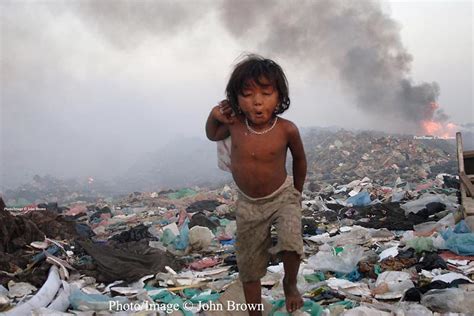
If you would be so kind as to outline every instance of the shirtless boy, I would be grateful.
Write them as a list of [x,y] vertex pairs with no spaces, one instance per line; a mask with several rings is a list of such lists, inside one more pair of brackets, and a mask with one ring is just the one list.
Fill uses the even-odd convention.
[[[300,308],[303,302],[296,285],[299,266],[303,253],[303,244],[301,230],[301,196],[307,168],[305,153],[298,129],[293,122],[277,116],[288,109],[290,104],[287,79],[281,67],[273,61],[256,55],[250,55],[236,65],[226,88],[227,99],[221,102],[211,110],[206,125],[206,134],[211,141],[219,141],[231,136],[231,172],[239,191],[236,210],[237,229],[236,252],[239,273],[247,303],[261,303],[261,279],[265,274],[271,253],[280,255],[283,262],[285,275],[283,281],[287,309],[290,313]],[[293,179],[287,175],[285,165],[288,148],[293,156]],[[278,243],[272,247],[270,231],[273,223],[277,227]],[[261,311],[250,311],[249,315],[261,315]]]

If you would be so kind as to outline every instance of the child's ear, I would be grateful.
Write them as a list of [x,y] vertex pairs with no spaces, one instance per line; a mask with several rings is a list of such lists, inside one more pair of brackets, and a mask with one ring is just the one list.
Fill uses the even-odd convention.
[[280,110],[281,112],[282,105],[281,107],[281,103],[282,102],[278,103],[277,107],[275,108],[274,113],[277,114]]

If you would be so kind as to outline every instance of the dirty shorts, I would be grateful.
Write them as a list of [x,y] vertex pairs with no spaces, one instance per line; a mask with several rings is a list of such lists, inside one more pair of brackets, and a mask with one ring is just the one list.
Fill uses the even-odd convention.
[[[300,255],[300,259],[304,257],[301,227],[301,193],[294,188],[292,178],[288,177],[283,185],[273,193],[265,197],[259,198],[253,198],[246,196],[243,192],[239,192],[239,197],[236,203],[236,220],[237,228],[236,251],[237,263],[239,270],[239,276],[242,282],[256,281],[263,277],[266,273],[267,267],[271,254],[276,254],[282,251],[295,251]],[[277,233],[278,241],[276,246],[272,247],[271,232],[272,224],[275,224]]]

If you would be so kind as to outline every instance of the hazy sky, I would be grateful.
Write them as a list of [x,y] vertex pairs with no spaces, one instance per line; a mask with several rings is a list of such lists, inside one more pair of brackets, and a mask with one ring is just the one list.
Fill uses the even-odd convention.
[[[439,87],[439,105],[452,123],[463,124],[474,122],[473,89],[473,4],[469,1],[401,1],[377,2],[345,1],[330,5],[325,1],[306,1],[307,7],[279,10],[276,2],[266,0],[251,5],[245,1],[65,1],[2,1],[0,5],[1,29],[1,71],[0,188],[18,184],[19,179],[29,179],[32,175],[48,173],[59,176],[108,176],[122,172],[146,152],[155,152],[162,145],[183,137],[204,137],[204,123],[211,107],[223,98],[225,85],[236,59],[244,52],[260,53],[275,59],[285,69],[290,85],[291,107],[283,116],[302,126],[334,126],[392,131],[404,131],[405,116],[396,117],[393,102],[381,99],[366,106],[360,102],[368,97],[361,83],[375,84],[364,74],[348,72],[348,67],[339,69],[337,64],[354,45],[371,46],[371,50],[380,51],[379,43],[388,46],[382,49],[407,68],[402,71],[389,65],[395,79],[401,77],[409,79],[415,85],[425,82],[430,90],[434,81]],[[358,37],[358,22],[371,26],[367,33]],[[346,12],[355,12],[353,21],[340,14],[342,6]],[[374,11],[377,24],[371,23]],[[377,108],[378,102],[386,108]],[[332,13],[337,19],[328,18]]]

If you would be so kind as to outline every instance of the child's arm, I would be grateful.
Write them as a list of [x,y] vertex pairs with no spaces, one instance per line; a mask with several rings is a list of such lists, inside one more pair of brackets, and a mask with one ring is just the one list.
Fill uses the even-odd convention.
[[290,122],[288,130],[288,137],[289,141],[288,145],[292,155],[293,159],[293,170],[294,186],[298,191],[302,192],[307,170],[307,163],[303,145],[298,129],[294,124]]
[[209,140],[216,141],[222,140],[226,138],[230,135],[228,124],[233,124],[234,120],[231,107],[225,99],[218,105],[213,108],[210,113],[206,123],[206,134]]

